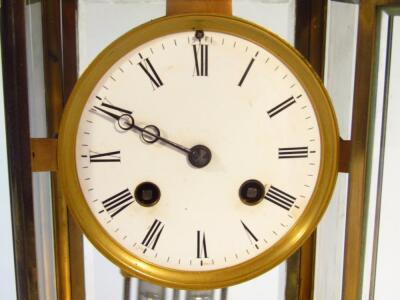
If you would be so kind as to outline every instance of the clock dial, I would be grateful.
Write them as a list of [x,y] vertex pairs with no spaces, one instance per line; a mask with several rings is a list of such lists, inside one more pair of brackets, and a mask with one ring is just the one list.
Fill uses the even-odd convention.
[[58,144],[58,163],[63,193],[73,214],[92,243],[107,257],[128,274],[163,285],[183,289],[208,289],[224,287],[250,279],[280,263],[298,248],[314,230],[328,204],[337,176],[339,140],[335,116],[324,88],[307,63],[286,43],[264,29],[235,17],[201,15],[183,15],[158,19],[134,29],[114,42],[99,55],[80,78],[70,97],[63,115]]
[[321,143],[320,128],[314,106],[301,82],[281,59],[269,50],[239,36],[213,31],[185,31],[167,35],[151,40],[128,52],[108,69],[94,86],[83,108],[78,125],[75,148],[76,168],[81,190],[92,214],[110,236],[128,252],[142,260],[161,267],[187,271],[205,271],[222,269],[240,264],[258,256],[272,247],[292,229],[309,203],[318,180],[321,158]]

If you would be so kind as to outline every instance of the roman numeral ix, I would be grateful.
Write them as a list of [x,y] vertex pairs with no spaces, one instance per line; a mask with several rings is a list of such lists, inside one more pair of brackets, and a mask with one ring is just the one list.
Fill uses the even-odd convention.
[[193,49],[195,64],[195,75],[198,76],[208,76],[208,45],[205,45],[201,44],[199,45],[193,45]]
[[154,88],[154,86],[157,88],[161,87],[163,84],[163,83],[152,64],[148,58],[147,58],[143,60],[145,62],[139,62],[139,64],[138,64],[145,73],[149,78]]
[[308,156],[308,147],[292,147],[290,148],[279,148],[278,153],[278,158],[280,159],[299,158],[307,158]]
[[197,231],[197,258],[208,258],[207,252],[206,241],[205,232],[201,233],[201,231]]
[[[113,152],[101,153],[92,154],[88,157],[90,158],[90,163],[97,162],[121,162],[120,151],[111,151]],[[90,151],[90,153],[94,153],[96,152]]]
[[[105,209],[110,215],[112,217],[116,216],[119,213],[134,202],[133,197],[128,188],[108,198],[102,202],[103,205]],[[98,213],[101,213],[105,210],[103,210]]]
[[271,186],[264,197],[265,199],[286,210],[290,210],[294,204],[296,199],[296,198],[277,188],[271,185]]
[[268,111],[267,112],[270,118],[274,117],[276,115],[282,111],[289,107],[296,102],[293,96],[291,96],[291,97],[287,99],[273,108]]
[[156,246],[162,232],[164,228],[164,224],[160,221],[156,219],[155,219],[150,228],[147,232],[141,244],[146,247],[143,252],[144,254],[147,250],[147,248],[154,250]]

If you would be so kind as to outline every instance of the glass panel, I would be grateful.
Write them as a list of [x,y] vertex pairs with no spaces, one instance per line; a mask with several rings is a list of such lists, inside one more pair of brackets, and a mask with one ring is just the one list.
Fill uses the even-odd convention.
[[375,97],[374,118],[372,126],[373,135],[371,144],[372,150],[369,178],[370,182],[368,211],[363,290],[363,299],[392,299],[397,298],[396,277],[391,275],[396,273],[400,266],[397,257],[400,250],[400,244],[396,238],[400,225],[397,213],[400,207],[397,197],[398,176],[400,145],[398,134],[400,123],[398,116],[400,112],[400,104],[398,100],[400,96],[400,89],[398,84],[400,79],[400,24],[399,9],[387,8],[381,13],[378,34],[377,61],[375,83]]
[[[11,213],[9,184],[8,169],[7,150],[5,126],[4,103],[3,86],[3,81],[2,66],[0,69],[0,189],[1,193],[0,208],[0,235],[1,239],[0,256],[0,274],[2,274],[1,280],[0,299],[16,299],[16,290],[14,262],[13,239]],[[0,47],[0,61],[3,61],[1,51],[2,47]],[[4,274],[8,274],[5,277]]]
[[294,45],[295,19],[295,0],[232,0],[233,15],[246,19],[256,23],[270,30],[284,39],[292,45]]
[[[330,95],[336,112],[340,134],[343,139],[350,139],[351,131],[352,109],[354,86],[358,16],[359,5],[329,1],[328,6],[325,63],[325,84]],[[347,190],[348,174],[339,173],[335,190],[328,208],[317,229],[315,272],[314,299],[336,300],[341,298],[345,232],[347,200]]]
[[373,137],[371,143],[370,170],[369,179],[370,182],[368,192],[368,209],[366,235],[366,240],[364,264],[363,284],[362,293],[362,299],[369,299],[370,291],[370,284],[374,277],[373,273],[374,248],[374,239],[375,223],[377,204],[378,183],[380,163],[383,113],[384,92],[386,63],[388,23],[389,16],[385,13],[381,13],[380,18],[380,30],[379,28],[377,55],[378,59],[376,77],[376,83],[374,117],[372,128],[373,132]]
[[[53,226],[52,211],[52,200],[50,178],[50,172],[42,172],[38,173],[32,173],[32,179],[35,221],[37,268],[39,299],[56,299],[56,294],[54,251]],[[27,64],[28,89],[30,132],[31,137],[47,137],[45,92],[44,79],[42,24],[41,1],[30,1],[26,6],[25,14],[26,18],[26,42]]]
[[400,168],[400,158],[399,160],[400,146],[399,134],[400,126],[400,88],[399,84],[400,80],[400,17],[392,17],[391,25],[392,37],[390,48],[390,55],[389,66],[390,70],[387,74],[385,78],[387,85],[387,107],[383,110],[387,110],[387,114],[385,134],[384,157],[382,174],[381,201],[379,224],[379,236],[377,252],[375,292],[375,299],[393,299],[398,297],[398,279],[394,276],[390,276],[397,273],[400,268],[400,263],[398,259],[398,253],[400,253],[400,243],[397,237],[400,229],[400,222],[398,216],[398,212],[400,209],[400,203],[398,200],[398,171]]

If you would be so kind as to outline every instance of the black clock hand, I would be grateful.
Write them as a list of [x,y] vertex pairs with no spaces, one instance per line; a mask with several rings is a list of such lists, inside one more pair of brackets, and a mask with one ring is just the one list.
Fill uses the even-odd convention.
[[[181,145],[161,136],[159,128],[154,125],[150,125],[143,127],[136,125],[130,111],[107,104],[103,103],[102,105],[122,112],[128,112],[122,115],[118,115],[103,109],[95,105],[94,108],[106,114],[114,119],[118,121],[118,124],[121,129],[126,130],[134,129],[141,132],[143,140],[148,143],[153,143],[159,140],[187,154],[188,159],[191,164],[195,167],[200,168],[206,166],[210,162],[211,158],[211,151],[206,146],[202,145],[197,145],[190,148]],[[155,139],[151,140],[146,139],[146,135],[153,137]],[[149,131],[151,127],[156,133]]]
[[[103,109],[97,106],[93,106],[98,110],[108,115],[117,120],[120,128],[124,130],[129,130],[133,128],[141,132],[143,138],[143,133],[151,136],[156,139],[149,141],[144,138],[145,142],[152,143],[158,140],[160,140],[188,154],[192,151],[191,150],[177,143],[171,141],[165,138],[160,136],[160,130],[154,125],[150,125],[142,128],[136,125],[132,116],[129,114],[118,115]],[[157,132],[156,134],[146,130],[146,127],[154,128]],[[120,111],[126,112],[126,110],[118,109]],[[108,106],[106,103],[104,106]]]
[[110,116],[116,120],[118,121],[120,118],[120,116],[108,111],[96,106],[94,106],[94,108]]
[[[141,132],[144,140],[149,143],[154,143],[154,142],[159,140],[176,148],[188,154],[190,154],[191,150],[185,146],[181,145],[161,136],[160,131],[158,127],[154,125],[150,125],[143,127],[141,127],[135,124],[134,118],[130,115],[129,114],[125,114],[119,117],[118,123],[121,129],[126,130],[134,129]],[[145,138],[144,133],[154,138],[155,139],[150,141]],[[151,128],[156,131],[156,133],[149,131],[148,128]]]
[[[202,145],[198,145],[194,146],[190,149],[163,137],[160,134],[160,130],[154,125],[150,125],[143,127],[137,126],[134,121],[134,118],[129,114],[124,114],[119,118],[118,123],[121,129],[128,130],[132,128],[137,130],[142,133],[142,137],[145,141],[149,143],[153,143],[159,140],[173,147],[186,153],[189,161],[194,167],[200,168],[206,166],[210,162],[211,158],[211,152],[206,146]],[[151,136],[155,139],[153,141],[146,140],[144,133]],[[145,128],[151,128],[157,132],[153,133]]]

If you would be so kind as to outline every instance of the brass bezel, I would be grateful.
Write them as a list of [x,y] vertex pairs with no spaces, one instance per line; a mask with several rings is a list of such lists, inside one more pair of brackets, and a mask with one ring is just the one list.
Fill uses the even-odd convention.
[[[117,265],[127,274],[162,285],[182,289],[209,289],[229,286],[255,277],[277,265],[299,248],[302,244],[315,229],[329,202],[336,180],[338,169],[338,157],[339,137],[335,115],[328,95],[319,78],[305,59],[294,49],[280,38],[265,29],[250,22],[235,17],[209,14],[186,14],[162,18],[149,22],[130,31],[115,41],[100,53],[80,78],[71,95],[63,115],[60,131],[58,149],[58,163],[63,193],[70,209],[88,238],[100,252]],[[294,226],[274,245],[256,257],[237,265],[219,270],[196,272],[175,270],[161,267],[145,261],[131,254],[114,240],[95,219],[82,194],[76,171],[75,146],[77,130],[82,110],[91,92],[104,73],[119,59],[130,50],[148,41],[167,34],[197,29],[217,31],[238,36],[251,41],[267,49],[282,60],[299,80],[311,100],[316,113],[321,135],[321,164],[316,186],[308,205]]]

